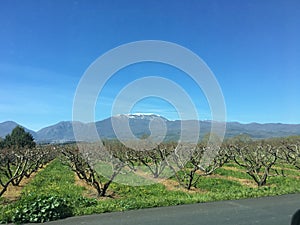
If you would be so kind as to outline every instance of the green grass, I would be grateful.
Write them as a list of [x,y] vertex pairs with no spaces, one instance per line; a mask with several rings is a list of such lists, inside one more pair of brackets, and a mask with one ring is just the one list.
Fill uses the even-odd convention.
[[294,167],[289,167],[286,165],[282,165],[281,167],[277,166],[270,170],[272,171],[269,171],[273,174],[276,174],[275,171],[276,168],[277,170],[281,175],[281,169],[283,169],[285,177],[286,176],[293,176],[300,177],[300,170],[298,170]]
[[232,177],[242,179],[251,179],[251,177],[246,173],[238,170],[238,171],[233,170],[229,169],[222,168],[218,168],[215,172],[214,170],[214,174],[216,174],[226,177]]
[[[114,183],[111,188],[118,196],[118,198],[98,201],[97,206],[93,206],[77,212],[80,214],[86,214],[107,212],[114,211],[122,211],[132,209],[173,205],[194,203],[216,201],[234,199],[249,198],[291,193],[300,193],[300,179],[296,179],[293,177],[286,177],[278,176],[268,178],[268,185],[260,188],[247,186],[237,181],[230,179],[233,178],[248,180],[253,183],[251,177],[243,171],[243,168],[233,164],[228,164],[227,167],[237,168],[239,170],[235,170],[220,168],[214,172],[222,178],[210,176],[200,178],[198,184],[196,185],[198,192],[187,192],[180,189],[177,191],[173,191],[167,190],[165,186],[161,184],[155,184],[146,186],[134,187],[127,186]],[[300,171],[292,170],[292,176]]]
[[[242,179],[252,181],[250,176],[245,173],[243,169],[233,164],[227,164],[225,168],[219,168],[212,176],[201,177],[196,186],[196,191],[185,191],[181,189],[168,190],[164,185],[158,183],[144,186],[128,186],[117,183],[113,183],[109,189],[112,193],[113,198],[103,198],[98,200],[88,199],[82,196],[84,188],[74,185],[74,173],[66,166],[55,160],[43,170],[37,174],[33,181],[24,188],[19,202],[22,203],[23,199],[27,199],[33,196],[41,196],[45,195],[58,196],[58,198],[65,199],[67,205],[72,211],[72,215],[79,215],[136,209],[163,206],[215,201],[232,199],[249,198],[300,192],[300,179],[294,176],[299,176],[300,172],[294,169],[288,168],[286,171],[286,177],[278,176],[270,177],[267,182],[267,186],[260,188],[248,186],[232,178]],[[14,210],[19,205],[17,204],[5,207],[0,215],[0,219],[7,218],[13,214]],[[131,173],[131,178],[136,179]],[[227,167],[232,167],[237,169],[230,169]]]
[[80,196],[82,192],[82,188],[75,185],[74,183],[75,179],[74,174],[67,166],[62,164],[59,160],[55,160],[50,164],[42,171],[36,175],[32,182],[31,182],[22,190],[22,195],[37,194],[42,194],[46,193],[64,196],[69,195]]
[[76,215],[77,209],[83,208],[92,205],[96,205],[97,201],[92,199],[88,199],[82,196],[83,188],[75,185],[75,176],[68,166],[64,165],[58,160],[53,160],[45,169],[38,173],[35,177],[22,191],[20,199],[16,202],[10,205],[1,207],[0,222],[14,222],[18,223],[29,222],[42,222],[65,217],[67,216]]

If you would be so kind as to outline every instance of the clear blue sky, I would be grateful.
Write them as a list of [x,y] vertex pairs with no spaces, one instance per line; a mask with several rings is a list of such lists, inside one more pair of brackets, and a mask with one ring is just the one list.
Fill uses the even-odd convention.
[[[200,56],[208,65],[214,73],[222,89],[226,104],[228,121],[251,122],[265,122],[300,123],[300,2],[296,0],[266,0],[234,1],[194,0],[180,1],[172,0],[100,1],[66,1],[54,0],[50,1],[28,0],[23,1],[4,0],[0,2],[0,121],[13,120],[31,129],[36,130],[59,121],[72,119],[72,107],[74,94],[79,81],[85,70],[94,60],[107,51],[119,45],[138,40],[163,40],[177,43],[188,48]],[[117,93],[129,82],[146,75],[161,75],[182,85],[191,96],[200,112],[200,119],[209,119],[210,114],[207,103],[202,94],[186,76],[173,68],[161,65],[138,65],[124,69],[113,77],[103,90],[101,95],[106,102],[97,102],[96,120],[110,116],[111,103]],[[170,104],[160,99],[146,99],[131,111],[136,112],[140,111],[158,113],[171,119],[176,119],[176,114]]]

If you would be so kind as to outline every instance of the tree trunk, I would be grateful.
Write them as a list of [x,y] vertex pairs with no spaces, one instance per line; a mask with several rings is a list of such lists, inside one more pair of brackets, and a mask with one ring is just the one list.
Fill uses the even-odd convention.
[[9,184],[5,185],[4,185],[2,190],[0,192],[0,197],[6,192],[8,185]]

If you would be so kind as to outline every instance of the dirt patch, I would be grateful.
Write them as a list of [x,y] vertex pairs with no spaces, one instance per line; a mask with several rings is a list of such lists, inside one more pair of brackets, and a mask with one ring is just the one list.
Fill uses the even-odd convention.
[[9,201],[15,201],[20,197],[22,189],[33,179],[33,176],[29,177],[31,178],[25,178],[20,182],[19,186],[13,186],[11,183],[8,187],[7,190],[3,195],[2,197]]
[[114,198],[112,199],[118,198],[118,197],[115,192],[114,192],[109,189],[107,190],[106,197],[98,197],[98,194],[96,189],[83,180],[79,178],[76,174],[77,173],[73,173],[75,174],[75,184],[81,187],[83,187],[83,196],[89,198],[103,199],[104,200],[110,198]]
[[166,180],[162,180],[158,182],[162,184],[166,187],[167,190],[174,191],[179,191],[191,194],[196,193],[206,193],[208,192],[203,190],[193,187],[192,186],[190,190],[188,190],[180,185],[177,181],[168,179],[164,179]]
[[90,185],[83,180],[81,179],[75,174],[75,184],[81,187],[83,187],[83,196],[90,198],[96,198],[98,197],[98,193],[97,193],[96,189],[95,189]]
[[239,168],[227,166],[225,166],[221,167],[224,168],[224,169],[238,172],[246,172],[244,170]]
[[[285,177],[293,178],[296,179],[300,179],[300,176],[290,175],[286,175]],[[274,175],[277,176],[281,176],[279,175]]]
[[43,168],[38,169],[38,171],[31,174],[32,175],[28,178],[23,178],[18,186],[14,186],[11,184],[8,186],[7,191],[1,196],[3,197],[9,202],[16,201],[20,196],[23,189],[26,185],[32,181],[36,175],[38,173],[46,167],[45,165]]
[[216,178],[231,180],[232,181],[236,181],[245,186],[252,187],[252,188],[256,188],[257,186],[257,185],[254,181],[247,179],[238,178],[229,176],[223,176],[215,174],[210,176]]
[[160,183],[166,187],[166,189],[172,191],[182,189],[182,188],[177,181],[171,180],[165,179],[167,180],[162,180],[158,183]]

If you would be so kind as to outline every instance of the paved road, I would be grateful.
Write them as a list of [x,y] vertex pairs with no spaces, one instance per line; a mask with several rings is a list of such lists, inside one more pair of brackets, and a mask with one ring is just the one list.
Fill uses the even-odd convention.
[[289,225],[292,215],[300,206],[300,194],[292,194],[294,195],[289,195],[251,199],[205,203],[177,206],[157,208],[137,210],[124,212],[107,213],[96,215],[67,218],[63,220],[46,223],[43,225],[130,225],[202,225],[252,225],[256,224],[263,225]]

